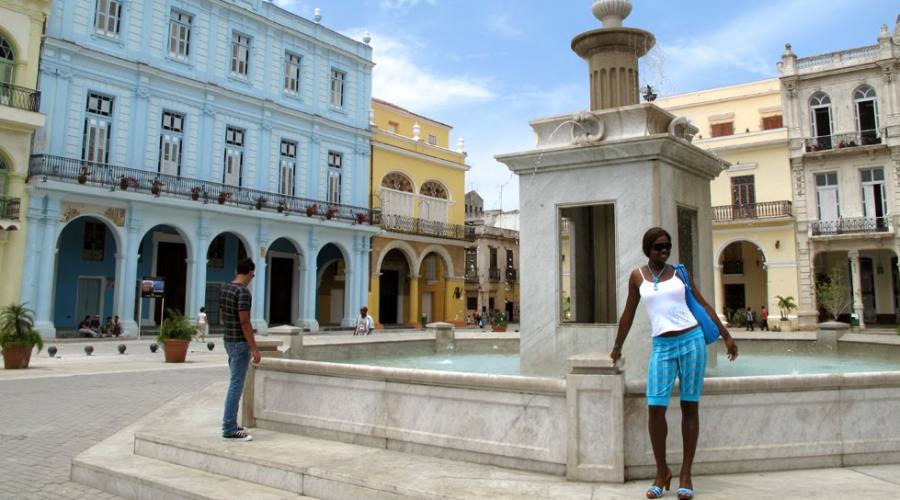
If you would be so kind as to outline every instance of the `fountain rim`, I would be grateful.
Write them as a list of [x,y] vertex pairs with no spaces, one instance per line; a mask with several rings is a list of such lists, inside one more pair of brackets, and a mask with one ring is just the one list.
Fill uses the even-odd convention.
[[624,27],[601,28],[584,32],[574,37],[571,43],[571,49],[583,58],[590,57],[602,49],[612,52],[626,51],[634,54],[636,58],[644,57],[656,44],[656,38],[652,33],[638,28]]

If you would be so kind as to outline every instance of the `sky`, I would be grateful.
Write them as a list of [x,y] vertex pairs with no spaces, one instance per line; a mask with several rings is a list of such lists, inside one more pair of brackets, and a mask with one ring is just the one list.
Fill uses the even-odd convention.
[[[536,118],[575,112],[589,108],[587,64],[571,51],[570,42],[576,34],[601,27],[590,11],[592,0],[274,0],[277,5],[310,19],[316,6],[322,9],[322,25],[358,40],[369,31],[374,54],[373,95],[452,126],[450,145],[464,137],[470,170],[466,177],[466,191],[476,189],[485,200],[485,209],[518,209],[518,181],[494,155],[533,149],[535,139],[528,122]],[[774,77],[785,43],[790,42],[798,58],[875,44],[882,23],[892,32],[900,9],[894,0],[632,0],[633,11],[623,25],[644,29],[656,35],[657,44],[641,62],[641,85],[651,84],[661,96]]]

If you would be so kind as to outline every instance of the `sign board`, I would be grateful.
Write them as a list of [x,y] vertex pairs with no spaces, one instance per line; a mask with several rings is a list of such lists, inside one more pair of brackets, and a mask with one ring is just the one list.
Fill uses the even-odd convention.
[[165,277],[152,277],[144,276],[141,281],[140,286],[141,298],[161,298],[164,296],[165,288]]

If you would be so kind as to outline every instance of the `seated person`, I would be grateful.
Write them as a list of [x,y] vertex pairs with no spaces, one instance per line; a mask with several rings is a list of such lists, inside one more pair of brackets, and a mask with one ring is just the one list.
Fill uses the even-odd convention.
[[113,326],[112,321],[112,317],[109,315],[100,330],[102,336],[112,336],[112,328]]
[[81,321],[78,326],[78,333],[83,336],[95,338],[100,336],[99,329],[96,330],[92,328],[93,322],[90,315],[87,315],[84,320]]
[[121,336],[123,332],[121,323],[119,321],[119,316],[116,315],[114,318],[110,328],[112,329],[108,333],[113,336],[117,337]]

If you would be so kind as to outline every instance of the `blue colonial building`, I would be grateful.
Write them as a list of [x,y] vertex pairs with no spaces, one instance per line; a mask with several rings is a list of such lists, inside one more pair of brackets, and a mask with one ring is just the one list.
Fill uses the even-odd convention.
[[[138,314],[143,325],[159,323],[163,307],[181,310],[193,319],[204,305],[214,325],[218,311],[218,287],[232,279],[236,260],[245,254],[257,261],[252,320],[261,333],[271,324],[291,324],[316,329],[320,324],[349,325],[367,294],[370,237],[375,231],[368,206],[370,139],[368,127],[372,64],[370,47],[262,0],[56,0],[49,18],[41,65],[42,110],[48,125],[37,134],[29,171],[30,207],[22,298],[36,309],[36,326],[46,338],[61,330],[73,330],[84,315],[120,316],[129,335],[136,334]],[[164,298],[141,299],[137,281],[145,276],[165,278]]]

